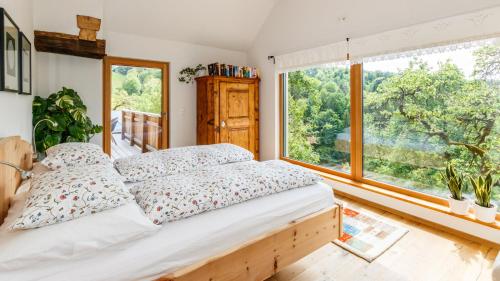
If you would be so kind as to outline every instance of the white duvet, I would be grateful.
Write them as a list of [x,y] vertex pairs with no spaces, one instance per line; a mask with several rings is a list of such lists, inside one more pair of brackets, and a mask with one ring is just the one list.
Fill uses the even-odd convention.
[[220,253],[297,219],[334,205],[331,187],[321,183],[314,185],[295,189],[249,201],[229,207],[212,211],[163,225],[157,233],[139,240],[121,244],[101,250],[91,255],[54,262],[47,262],[40,258],[39,263],[14,270],[0,272],[0,280],[13,280],[20,281],[29,280],[52,281],[65,280],[79,281],[96,280],[151,280],[163,275]]
[[299,166],[278,160],[272,160],[263,162],[249,161],[224,165],[218,165],[181,174],[164,177],[160,177],[134,184],[131,191],[139,205],[150,219],[156,224],[160,224],[185,218],[205,212],[230,206],[253,199],[289,190],[314,184],[322,180],[319,176]]

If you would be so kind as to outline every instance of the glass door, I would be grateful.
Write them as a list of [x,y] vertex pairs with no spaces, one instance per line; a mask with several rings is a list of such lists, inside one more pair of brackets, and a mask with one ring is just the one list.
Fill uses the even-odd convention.
[[104,104],[104,145],[105,151],[114,159],[122,158],[151,151],[168,148],[168,86],[168,63],[106,57],[104,67]]

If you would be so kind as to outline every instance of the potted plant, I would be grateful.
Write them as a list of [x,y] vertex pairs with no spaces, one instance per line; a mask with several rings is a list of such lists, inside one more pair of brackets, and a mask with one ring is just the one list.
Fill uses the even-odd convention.
[[492,192],[492,188],[494,184],[493,179],[490,171],[485,177],[480,176],[476,179],[470,177],[470,181],[474,190],[476,199],[473,206],[475,213],[477,219],[483,222],[490,223],[494,222],[496,217],[497,209],[497,205],[491,202]]
[[188,67],[183,69],[179,72],[179,76],[178,78],[179,82],[183,82],[187,84],[191,83],[193,82],[195,77],[197,77],[199,72],[207,70],[206,69],[206,67],[201,64],[199,64],[194,68]]
[[444,173],[441,174],[443,179],[447,185],[451,195],[448,198],[449,205],[451,212],[461,215],[467,214],[469,207],[469,201],[463,196],[463,192],[466,191],[467,185],[465,184],[463,175],[456,171],[452,164],[448,164]]
[[[43,152],[50,147],[60,143],[69,142],[88,142],[94,134],[102,132],[102,126],[93,124],[87,114],[87,108],[75,90],[64,88],[60,91],[53,94],[46,98],[36,96],[33,101],[33,125],[38,124],[34,131],[35,144],[39,152]],[[39,122],[42,120],[48,120],[48,122]]]

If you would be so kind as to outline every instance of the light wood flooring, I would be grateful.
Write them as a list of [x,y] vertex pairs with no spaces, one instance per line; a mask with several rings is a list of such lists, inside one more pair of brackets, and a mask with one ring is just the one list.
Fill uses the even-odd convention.
[[416,281],[491,281],[492,265],[499,249],[467,240],[456,236],[369,206],[363,205],[347,198],[336,196],[347,203],[348,207],[366,212],[376,216],[382,216],[393,223],[405,226],[410,230],[405,236],[387,251],[373,262],[369,263],[333,244],[327,245],[285,269],[266,281],[397,281],[401,280]]

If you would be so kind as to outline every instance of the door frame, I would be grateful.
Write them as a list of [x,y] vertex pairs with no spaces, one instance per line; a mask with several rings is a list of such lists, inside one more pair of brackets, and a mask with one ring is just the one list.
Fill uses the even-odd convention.
[[161,113],[162,131],[160,148],[169,148],[170,127],[169,122],[170,122],[169,97],[169,62],[165,62],[139,59],[105,56],[103,60],[103,140],[103,149],[106,154],[111,155],[111,100],[112,82],[111,67],[114,65],[118,65],[134,67],[156,68],[162,70],[162,98]]

